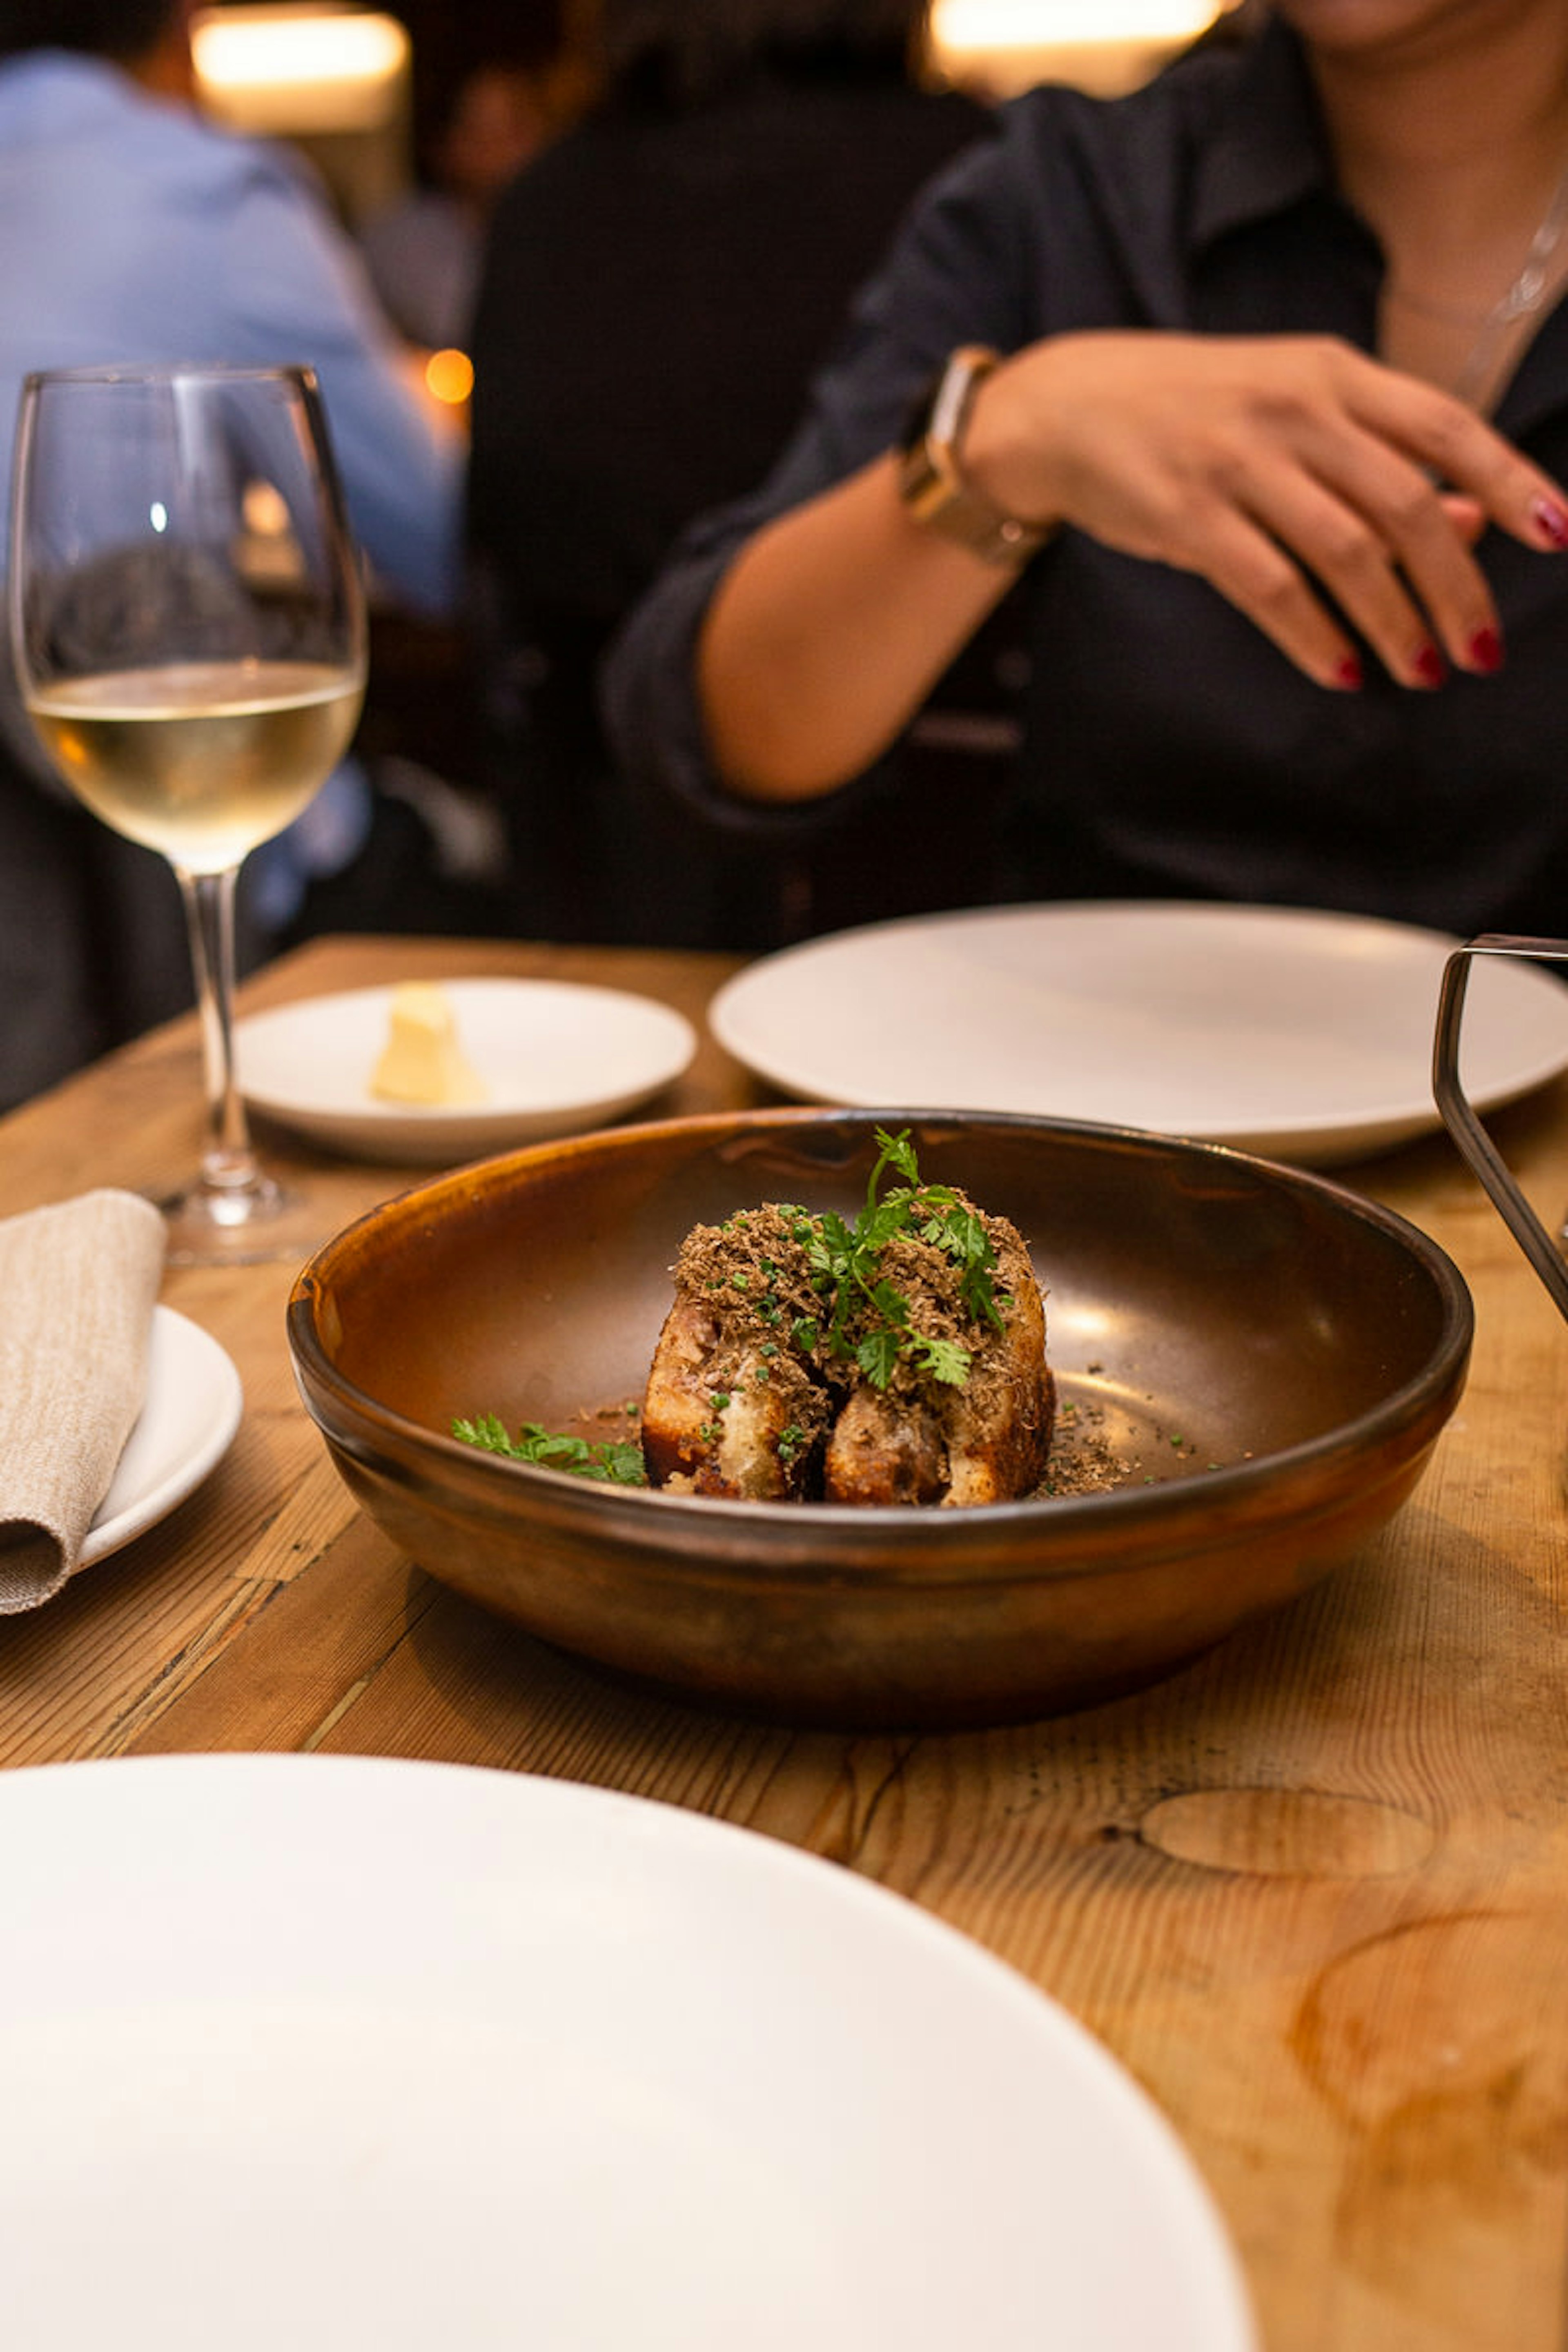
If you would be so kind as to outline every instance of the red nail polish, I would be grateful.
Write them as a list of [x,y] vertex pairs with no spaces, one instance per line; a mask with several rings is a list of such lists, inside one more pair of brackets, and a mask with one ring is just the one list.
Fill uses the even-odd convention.
[[1363,666],[1358,656],[1352,653],[1345,655],[1336,665],[1332,681],[1336,688],[1348,691],[1359,690],[1364,682]]
[[1535,501],[1531,509],[1531,519],[1542,538],[1554,549],[1568,549],[1568,511],[1554,501],[1542,499]]
[[1437,688],[1445,682],[1447,675],[1447,666],[1436,647],[1429,643],[1419,647],[1412,659],[1412,667],[1416,683],[1426,688]]
[[1496,673],[1503,667],[1504,652],[1500,635],[1496,628],[1489,625],[1476,632],[1471,639],[1468,649],[1470,667],[1479,673],[1489,675]]

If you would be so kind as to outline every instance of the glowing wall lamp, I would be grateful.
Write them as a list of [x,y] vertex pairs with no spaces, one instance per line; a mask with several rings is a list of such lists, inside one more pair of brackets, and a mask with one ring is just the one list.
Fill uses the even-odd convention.
[[1134,87],[1232,5],[1234,0],[935,0],[932,16],[933,48],[940,67],[952,79],[977,82],[1001,96],[1040,80],[1060,80],[1108,94]]
[[329,0],[279,0],[279,4],[213,7],[198,12],[192,33],[196,71],[204,103],[218,120],[248,132],[287,136],[374,131],[403,118],[412,51],[407,30],[392,16]]

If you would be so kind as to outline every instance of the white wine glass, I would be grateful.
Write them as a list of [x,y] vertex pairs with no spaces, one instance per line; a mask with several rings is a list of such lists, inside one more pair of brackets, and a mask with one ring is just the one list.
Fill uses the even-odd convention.
[[188,366],[58,371],[30,374],[22,390],[14,468],[8,586],[11,644],[19,693],[50,762],[71,791],[110,828],[166,856],[179,880],[190,932],[205,1077],[206,1130],[196,1179],[164,1207],[174,1261],[240,1263],[295,1255],[294,1197],[258,1166],[235,1069],[232,1016],[235,883],[247,853],[286,829],[316,794],[351,742],[363,702],[368,656],[362,581],[317,384],[310,369]]

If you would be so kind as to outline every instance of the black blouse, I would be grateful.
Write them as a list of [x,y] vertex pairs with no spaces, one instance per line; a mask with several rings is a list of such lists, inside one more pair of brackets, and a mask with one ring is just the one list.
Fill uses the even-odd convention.
[[[1396,688],[1370,659],[1365,688],[1349,695],[1318,689],[1206,583],[1065,530],[1030,568],[1005,605],[1027,656],[1016,665],[1021,737],[986,894],[1001,898],[1197,897],[1323,906],[1457,929],[1568,930],[1568,560],[1534,553],[1493,530],[1479,551],[1499,604],[1508,659],[1492,678],[1457,674],[1436,692]],[[1198,51],[1136,94],[1110,102],[1048,87],[1005,108],[999,136],[942,175],[868,289],[791,446],[763,493],[700,524],[633,620],[607,674],[606,717],[622,755],[715,819],[759,835],[826,822],[824,809],[759,811],[724,793],[704,756],[689,656],[710,595],[739,544],[756,524],[858,468],[895,440],[912,397],[951,348],[973,341],[1011,351],[1054,331],[1110,326],[1246,334],[1328,332],[1373,350],[1383,263],[1376,241],[1338,194],[1309,75],[1294,37],[1276,22],[1247,48]],[[1496,414],[1500,429],[1557,478],[1568,480],[1568,305],[1542,322]],[[879,788],[870,778],[832,798],[850,802]]]

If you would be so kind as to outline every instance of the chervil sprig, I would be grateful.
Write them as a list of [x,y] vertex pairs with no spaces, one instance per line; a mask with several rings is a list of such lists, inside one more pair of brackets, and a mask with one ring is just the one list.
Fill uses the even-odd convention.
[[514,1440],[498,1416],[492,1413],[452,1422],[452,1433],[464,1443],[504,1457],[560,1470],[599,1482],[645,1486],[647,1482],[641,1447],[637,1443],[616,1440],[594,1441],[550,1432],[538,1423],[523,1422]]
[[[831,1355],[852,1359],[875,1388],[887,1388],[900,1356],[938,1381],[961,1387],[967,1378],[971,1352],[954,1340],[927,1339],[910,1329],[909,1301],[881,1270],[889,1244],[906,1233],[942,1251],[960,1269],[962,1303],[973,1321],[1002,1328],[994,1286],[995,1254],[983,1221],[951,1187],[922,1183],[908,1129],[894,1135],[876,1129],[879,1154],[868,1178],[866,1200],[852,1226],[832,1212],[800,1219],[795,1235],[805,1253],[808,1276],[826,1311],[825,1345]],[[909,1181],[882,1192],[883,1179],[890,1169]],[[795,1327],[799,1334],[814,1328],[807,1318]]]

